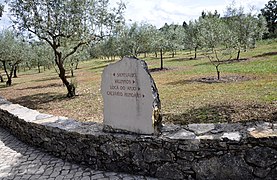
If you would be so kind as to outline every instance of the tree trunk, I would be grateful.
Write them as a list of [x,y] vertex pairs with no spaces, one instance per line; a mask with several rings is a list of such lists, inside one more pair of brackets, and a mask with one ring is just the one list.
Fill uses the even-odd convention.
[[157,59],[158,55],[158,54],[155,50],[155,56]]
[[72,62],[70,67],[71,77],[74,77],[74,68],[73,70],[74,66],[74,63]]
[[160,66],[161,64],[160,68],[162,71],[163,67],[163,51],[164,50],[160,49]]
[[41,73],[40,64],[39,62],[37,65],[38,69],[38,73]]
[[3,77],[0,73],[0,81],[3,83],[4,82]]
[[237,58],[235,59],[239,60],[240,56],[241,49],[240,51],[240,48],[237,54]]
[[14,67],[13,74],[14,74],[13,78],[17,78],[18,77],[17,74],[17,65],[14,65]]
[[214,67],[216,67],[217,75],[217,79],[220,80],[220,73],[219,68],[219,64]]
[[10,73],[11,74],[8,73],[6,65],[6,61],[2,61],[4,70],[6,74],[8,80],[7,80],[6,84],[7,86],[11,86],[12,82],[12,75],[14,68],[14,67],[13,65]]
[[198,58],[197,57],[197,47],[195,47],[195,54],[194,59]]
[[62,58],[62,53],[57,51],[56,46],[53,47],[53,48],[55,52],[55,62],[59,69],[59,76],[65,86],[66,86],[67,90],[68,94],[67,92],[67,97],[70,98],[75,96],[76,95],[75,92],[75,88],[73,84],[68,82],[68,80],[66,78],[65,70],[63,62],[64,62]]
[[75,88],[73,84],[68,82],[68,80],[66,78],[65,69],[63,65],[62,56],[63,55],[59,52],[55,52],[56,54],[55,60],[60,72],[59,71],[59,76],[63,83],[66,87],[68,92],[67,95],[68,98],[74,97],[76,95],[75,92]]
[[12,78],[10,77],[8,77],[8,79],[6,83],[7,86],[11,86],[12,82]]
[[71,67],[71,77],[74,77],[74,71]]
[[79,62],[79,60],[76,61],[75,70],[79,69],[78,68]]
[[76,95],[75,92],[75,88],[73,84],[69,83],[67,79],[66,78],[65,74],[65,70],[63,66],[60,67],[59,65],[59,68],[60,72],[59,76],[63,83],[66,87],[68,92],[67,95],[68,98],[74,97]]

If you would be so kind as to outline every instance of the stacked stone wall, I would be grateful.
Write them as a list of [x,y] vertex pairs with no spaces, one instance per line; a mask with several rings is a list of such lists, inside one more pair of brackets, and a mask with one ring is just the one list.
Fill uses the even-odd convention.
[[117,171],[151,176],[163,179],[276,179],[277,175],[277,123],[259,122],[228,124],[192,124],[185,126],[169,125],[162,127],[162,132],[159,136],[129,134],[111,133],[103,132],[103,128],[101,124],[93,123],[83,123],[64,117],[59,117],[40,113],[17,104],[13,104],[0,97],[0,126],[7,129],[18,138],[27,143],[41,148],[50,153],[61,158],[87,165],[93,168],[101,170]]

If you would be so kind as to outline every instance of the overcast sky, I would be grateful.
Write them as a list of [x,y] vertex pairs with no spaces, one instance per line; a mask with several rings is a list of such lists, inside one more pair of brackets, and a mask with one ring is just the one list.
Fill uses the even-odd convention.
[[[146,22],[154,25],[158,28],[162,27],[165,23],[172,24],[170,23],[181,24],[185,21],[189,22],[187,21],[195,19],[200,16],[202,11],[212,11],[217,10],[223,16],[226,6],[230,5],[234,0],[121,0],[125,2],[127,7],[125,12],[125,16],[126,20],[130,23],[135,22]],[[235,0],[237,6],[241,6],[245,7],[245,10],[248,10],[250,6],[255,6],[257,10],[259,10],[264,7],[265,4],[267,4],[268,0]],[[0,29],[6,28],[9,20],[7,16],[8,10],[7,6],[5,9],[4,15],[0,21]],[[112,6],[116,5],[116,2],[119,2],[119,0],[110,0]],[[1,4],[5,0],[0,0]]]
[[[200,16],[202,11],[210,11],[214,12],[216,9],[222,16],[225,10],[228,5],[232,4],[233,0],[123,0],[126,4],[127,8],[125,12],[125,16],[126,20],[133,20],[130,22],[147,22],[154,25],[158,28],[162,27],[165,23],[172,24],[170,23],[182,24],[184,20],[187,22],[190,20],[196,19]],[[236,0],[235,3],[237,6],[241,6],[245,7],[245,10],[248,10],[250,6],[255,6],[258,11],[262,8],[264,8],[264,5],[267,4],[268,0]],[[114,4],[120,0],[110,0],[111,3]]]

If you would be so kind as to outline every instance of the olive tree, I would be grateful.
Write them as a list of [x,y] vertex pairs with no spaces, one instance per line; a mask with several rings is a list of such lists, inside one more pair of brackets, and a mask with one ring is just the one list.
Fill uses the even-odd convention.
[[45,70],[45,67],[51,65],[54,60],[53,54],[51,50],[47,44],[41,41],[39,42],[32,42],[31,45],[29,56],[30,56],[28,61],[31,66],[33,67],[37,67],[38,71],[38,73],[41,73],[41,68],[43,65]]
[[160,52],[160,69],[162,70],[164,68],[164,64],[163,57],[164,52],[166,52],[167,46],[166,41],[167,41],[165,37],[163,32],[161,30],[157,30],[155,33],[155,37],[154,35],[155,39],[154,44],[153,44],[156,50],[156,51]]
[[81,47],[106,35],[114,27],[113,24],[122,20],[122,14],[125,7],[123,3],[119,4],[118,9],[108,9],[109,0],[32,0],[11,0],[9,4],[12,14],[14,18],[13,21],[16,25],[22,32],[26,30],[37,36],[38,38],[47,42],[51,47],[54,53],[54,61],[58,68],[58,73],[60,78],[67,89],[67,97],[71,97],[75,96],[75,89],[74,84],[69,82],[66,77],[65,61]]
[[12,83],[12,76],[14,72],[16,66],[23,61],[27,59],[28,53],[27,55],[29,45],[21,38],[18,38],[14,32],[9,30],[3,30],[0,34],[0,47],[1,45],[0,52],[0,62],[1,62],[7,78],[6,85],[11,87]]
[[171,52],[172,53],[172,57],[174,57],[176,53],[176,51],[182,49],[183,45],[182,43],[183,31],[183,26],[172,24],[168,25],[166,24],[165,26],[160,29],[166,41],[165,40],[166,45],[165,43],[166,50]]
[[155,41],[154,36],[155,38],[155,31],[157,31],[156,27],[150,24],[145,23],[141,23],[139,26],[139,29],[137,41],[138,41],[139,45],[138,53],[144,53],[144,57],[146,57],[146,54],[149,53],[153,52],[153,43],[151,42]]
[[116,34],[117,47],[116,49],[118,56],[122,57],[126,56],[130,56],[132,55],[132,51],[133,47],[130,38],[129,28],[126,26],[122,26],[118,31]]
[[200,33],[200,29],[199,22],[197,21],[189,21],[189,24],[186,26],[184,26],[185,32],[183,38],[184,38],[183,41],[185,48],[187,48],[191,51],[192,50],[194,50],[194,59],[198,58],[197,57],[197,51],[202,45]]
[[84,49],[84,46],[81,50],[80,48],[76,53],[69,57],[68,63],[71,74],[71,77],[74,77],[74,70],[77,70],[78,68],[79,63],[80,61],[89,59],[89,55],[87,49]]
[[200,17],[199,21],[201,29],[200,34],[199,34],[202,40],[203,46],[204,46],[206,51],[205,54],[209,59],[211,63],[215,66],[217,74],[217,79],[219,80],[220,79],[220,75],[219,66],[226,61],[231,59],[232,55],[232,51],[233,49],[231,41],[231,35],[232,33],[228,27],[227,27],[225,22],[218,16],[213,15],[212,13],[208,13],[204,18]]
[[233,35],[232,38],[232,43],[234,47],[237,51],[237,55],[236,59],[240,59],[240,54],[242,50],[246,51],[248,48],[255,47],[256,40],[262,38],[263,34],[267,32],[266,23],[265,18],[262,16],[258,16],[254,14],[250,13],[245,13],[244,8],[240,7],[241,8],[232,7],[234,6],[228,6],[226,12],[225,11],[225,16],[224,18],[227,24],[229,29],[231,30]]

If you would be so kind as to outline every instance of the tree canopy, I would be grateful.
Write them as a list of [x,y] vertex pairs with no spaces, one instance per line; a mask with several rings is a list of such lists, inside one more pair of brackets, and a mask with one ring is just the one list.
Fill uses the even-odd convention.
[[27,0],[11,0],[9,4],[12,14],[14,18],[13,21],[21,32],[29,31],[40,39],[46,41],[51,47],[54,53],[55,62],[59,70],[59,76],[63,83],[67,88],[67,97],[71,97],[75,96],[75,88],[73,84],[68,81],[65,75],[66,71],[64,65],[66,59],[77,51],[80,47],[109,34],[116,24],[123,21],[122,17],[123,10],[126,8],[124,4],[120,3],[117,9],[109,9],[108,6],[109,0],[104,1],[100,0],[96,1],[92,0]]
[[17,37],[15,32],[14,32],[10,30],[3,30],[0,34],[0,44],[1,48],[0,49],[0,61],[2,64],[4,70],[7,77],[7,83],[6,81],[7,86],[13,85],[12,84],[12,75],[14,71],[18,64],[28,59],[28,55],[29,47],[25,40],[21,37]]
[[262,10],[261,8],[261,13],[265,18],[267,22],[268,31],[269,31],[268,37],[277,37],[277,5],[277,1],[275,0],[270,0],[265,6]]

